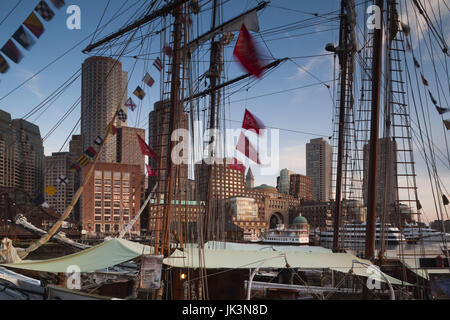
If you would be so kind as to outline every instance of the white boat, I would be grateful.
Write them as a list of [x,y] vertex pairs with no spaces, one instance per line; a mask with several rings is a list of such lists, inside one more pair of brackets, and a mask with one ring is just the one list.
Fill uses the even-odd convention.
[[276,228],[272,229],[269,229],[268,233],[261,237],[260,242],[265,243],[279,244],[302,245],[309,245],[309,232],[308,228],[296,229],[298,228],[287,228],[282,224],[278,224]]
[[423,240],[425,242],[442,242],[445,236],[445,241],[450,241],[450,234],[435,230],[429,227],[425,226],[421,227],[416,224],[411,224],[405,223],[405,226],[403,230],[403,233],[407,241]]
[[[339,242],[342,241],[342,237],[344,237],[344,244],[361,244],[365,243],[366,231],[366,223],[349,223],[340,228]],[[389,224],[385,224],[384,231],[384,238],[386,243],[394,245],[406,241],[405,236],[401,233],[400,229]],[[334,230],[327,230],[319,232],[320,242],[333,242]],[[382,236],[382,232],[381,223],[376,222],[376,236],[375,240],[378,244]]]

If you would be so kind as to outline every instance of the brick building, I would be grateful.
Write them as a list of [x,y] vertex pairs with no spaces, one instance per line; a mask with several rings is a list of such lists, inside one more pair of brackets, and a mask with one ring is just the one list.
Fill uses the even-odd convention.
[[[82,227],[89,235],[100,234],[119,233],[135,216],[139,211],[141,204],[144,198],[144,176],[139,165],[133,165],[113,163],[97,163],[94,173],[86,185],[85,189],[82,196],[82,216],[81,221]],[[140,234],[140,223],[139,218],[132,230],[132,234]],[[92,164],[90,164],[82,169],[82,174],[84,180],[89,169]]]
[[289,194],[300,200],[305,201],[313,200],[313,179],[304,175],[298,174],[291,174],[290,177]]

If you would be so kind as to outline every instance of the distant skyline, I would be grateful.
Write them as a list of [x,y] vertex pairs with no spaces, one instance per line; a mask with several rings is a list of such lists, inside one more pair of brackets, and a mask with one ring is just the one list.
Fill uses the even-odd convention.
[[[311,139],[321,137],[327,138],[332,135],[333,106],[334,102],[332,90],[326,87],[336,76],[334,69],[335,58],[324,50],[326,44],[338,42],[339,20],[333,19],[339,11],[340,0],[304,1],[281,0],[273,2],[258,15],[261,34],[251,33],[268,59],[292,57],[257,81],[242,81],[238,87],[242,90],[225,99],[226,127],[239,128],[246,108],[260,118],[267,127],[280,128],[280,170],[286,168],[300,174],[306,174],[306,144]],[[7,111],[15,118],[22,118],[45,99],[80,68],[82,63],[89,56],[81,52],[87,45],[122,27],[137,12],[142,14],[142,8],[150,1],[140,0],[123,2],[118,0],[111,0],[106,11],[107,0],[88,1],[84,0],[74,1],[66,0],[66,6],[58,10],[47,1],[57,15],[49,22],[44,21],[45,32],[29,51],[19,47],[25,57],[18,65],[8,60],[11,69],[5,74],[0,74],[0,109]],[[160,97],[160,75],[152,65],[154,59],[159,55],[161,44],[159,36],[153,36],[153,41],[144,50],[151,53],[147,60],[131,58],[139,51],[139,43],[134,43],[122,59],[123,69],[129,73],[128,93],[138,104],[138,109],[129,113],[128,125],[148,130],[148,115]],[[47,109],[39,111],[27,120],[39,126],[43,138],[81,95],[81,78],[79,78]],[[0,41],[1,47],[9,39],[37,4],[38,0],[22,1],[7,19],[6,14],[17,4],[17,0],[3,0],[0,18]],[[420,61],[429,78],[431,88],[436,87],[433,65],[423,42],[430,35],[424,21],[416,21],[414,14],[409,11],[408,17],[401,15],[402,22],[408,20],[412,30],[413,47],[425,57]],[[437,219],[427,172],[422,156],[419,152],[415,152],[418,191],[428,222]],[[45,154],[49,155],[59,150],[79,119],[81,110],[79,105],[67,118],[44,142]],[[225,2],[221,20],[225,21],[257,5],[257,0],[242,1],[233,0]],[[437,125],[433,130],[434,143],[445,153],[449,134],[440,129],[443,120],[434,112],[430,112],[430,122]],[[66,7],[73,3],[81,8],[81,30],[69,30],[66,26]],[[258,166],[252,165],[256,185],[265,184],[276,186],[276,175],[261,175]],[[132,6],[127,12],[108,24],[106,28],[91,36],[102,19],[101,25],[109,21],[121,6]],[[450,12],[445,8],[441,11],[442,27],[448,44],[450,37]],[[242,74],[243,70],[236,62],[226,63],[226,81]],[[266,30],[307,19],[312,19],[297,25],[303,28],[281,30],[282,34],[272,35]],[[438,162],[438,167],[444,187],[450,190],[450,169]],[[146,90],[146,98],[141,102],[131,94],[138,84]],[[142,85],[141,80],[147,71],[157,80],[152,88]],[[210,10],[201,13],[201,30],[206,30],[210,22]],[[237,37],[235,32],[235,37],[224,53],[224,61],[233,61],[232,51]],[[437,11],[439,0],[430,0],[427,4]],[[202,48],[206,62],[199,62],[203,69],[206,65],[208,45]],[[358,19],[362,18],[361,1],[355,1],[358,6]],[[161,26],[156,23],[143,30],[159,30]],[[335,12],[322,19],[314,16],[316,12],[320,14]],[[424,28],[424,33],[417,35],[414,31],[416,27]],[[38,72],[52,61],[56,61],[43,71]],[[104,56],[109,56],[114,50],[107,50]],[[441,68],[436,72],[445,74],[445,69]],[[26,79],[36,74],[33,79],[24,83]],[[193,30],[197,30],[196,17]],[[405,7],[405,0],[399,2]],[[79,133],[79,126],[73,133]],[[62,151],[69,151],[67,145]]]

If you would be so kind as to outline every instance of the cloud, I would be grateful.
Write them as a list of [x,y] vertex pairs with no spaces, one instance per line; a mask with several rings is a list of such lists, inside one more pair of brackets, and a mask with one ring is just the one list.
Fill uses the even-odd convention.
[[[418,44],[424,37],[429,31],[429,28],[426,22],[424,17],[419,13],[417,8],[411,1],[404,9],[399,21],[409,25],[411,32],[412,45],[414,49]],[[440,18],[442,18],[442,22],[445,29],[447,26],[445,20],[450,17],[450,11],[444,6],[440,0],[429,0],[427,1],[422,1],[425,10],[434,26],[439,30],[440,22]],[[444,29],[444,34],[446,33]]]
[[19,69],[19,76],[22,80],[27,81],[25,85],[25,87],[37,97],[42,100],[45,96],[42,92],[40,88],[39,83],[41,82],[39,74],[33,78],[29,80],[27,80],[35,74],[30,71],[26,69]]
[[311,72],[313,68],[317,67],[323,63],[324,59],[321,59],[321,57],[315,57],[317,58],[313,58],[309,59],[306,65],[300,65],[296,67],[296,73],[292,76],[291,76],[286,79],[293,81],[297,81],[301,79],[306,75],[307,77],[311,78],[311,75],[307,72]]

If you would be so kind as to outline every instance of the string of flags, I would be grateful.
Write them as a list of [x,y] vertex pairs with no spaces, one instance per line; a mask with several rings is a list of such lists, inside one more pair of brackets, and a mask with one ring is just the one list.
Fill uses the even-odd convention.
[[127,119],[127,115],[125,111],[122,110],[124,109],[120,109],[117,114],[118,119],[123,122],[125,122]]
[[[76,171],[80,171],[82,167],[85,167],[90,161],[94,159],[98,152],[94,147],[90,146],[86,149],[86,150],[78,159],[76,163],[73,163],[71,169]],[[94,141],[94,144],[100,147],[103,143],[104,139],[102,137],[98,136],[97,137]],[[68,179],[62,179],[66,177],[62,177],[62,176],[57,179],[60,184],[68,182]]]
[[[406,36],[406,42],[408,50],[411,52],[413,60],[414,65],[416,69],[421,69],[421,66],[415,56],[412,47],[408,38],[410,29],[409,28],[406,24],[402,23],[402,29]],[[450,108],[446,108],[441,106],[439,106],[437,101],[434,97],[431,91],[428,89],[429,96],[439,115],[442,115],[450,111]],[[424,86],[429,87],[429,83],[421,70],[420,74],[422,82]],[[443,123],[446,129],[450,131],[450,119],[443,119]]]
[[153,65],[154,66],[155,66],[158,71],[161,71],[162,69],[162,65],[161,61],[159,57],[157,57],[154,62]]
[[148,72],[147,72],[143,79],[144,83],[146,83],[150,88],[154,84],[155,80],[150,76]]
[[134,102],[131,97],[129,98],[128,99],[125,104],[125,106],[131,109],[131,111],[134,111],[135,107],[136,109],[136,104]]
[[[0,54],[0,73],[6,73],[10,67],[8,61],[4,58],[3,54],[16,64],[20,63],[23,58],[23,54],[12,40],[13,39],[25,49],[29,51],[36,41],[32,37],[26,30],[26,29],[39,39],[45,30],[44,25],[35,13],[36,12],[43,20],[48,22],[52,20],[55,15],[55,13],[47,3],[43,0],[41,0],[34,9],[23,22],[21,26],[17,29],[9,40],[2,46],[0,50],[2,54]],[[59,10],[65,5],[65,0],[50,0],[53,5]]]
[[137,86],[136,90],[133,92],[135,96],[139,98],[141,100],[143,100],[146,94],[145,93],[140,87],[141,86]]

